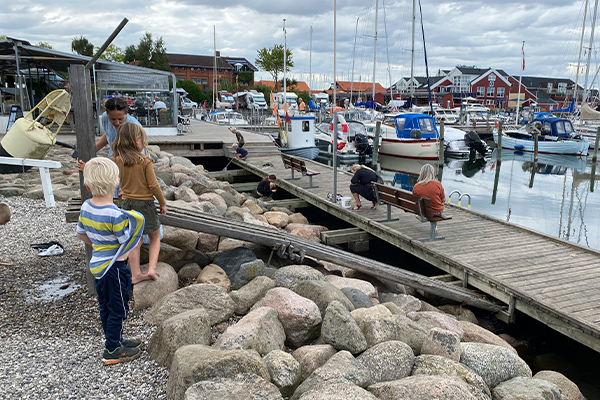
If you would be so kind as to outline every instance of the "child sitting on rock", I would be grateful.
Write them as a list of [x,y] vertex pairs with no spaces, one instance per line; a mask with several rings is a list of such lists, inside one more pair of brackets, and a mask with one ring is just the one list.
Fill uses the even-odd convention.
[[92,246],[92,257],[88,266],[95,279],[95,286],[99,305],[101,322],[105,335],[105,348],[103,354],[103,362],[108,365],[131,361],[140,355],[140,339],[128,340],[122,338],[123,321],[129,310],[128,305],[131,289],[131,272],[127,265],[128,254],[140,242],[144,225],[144,216],[134,211],[126,211],[119,208],[113,203],[113,192],[119,184],[119,170],[116,164],[108,158],[96,157],[86,163],[83,172],[85,186],[91,192],[93,197],[82,204],[76,232],[79,239]]

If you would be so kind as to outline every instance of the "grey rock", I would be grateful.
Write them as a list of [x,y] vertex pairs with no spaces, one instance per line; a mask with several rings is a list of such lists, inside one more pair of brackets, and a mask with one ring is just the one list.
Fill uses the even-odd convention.
[[421,354],[427,354],[443,356],[459,363],[461,351],[460,344],[460,339],[457,333],[440,328],[433,328],[429,330],[428,334],[423,343],[421,350]]
[[556,385],[561,389],[562,395],[564,400],[585,400],[585,398],[579,389],[577,385],[562,374],[555,371],[544,370],[537,373],[533,378],[542,379],[552,383]]
[[233,376],[229,378],[213,378],[199,382],[191,386],[186,390],[184,400],[280,400],[284,400],[280,392],[276,386],[267,380],[256,375],[247,373]]
[[517,376],[519,368],[518,356],[506,348],[494,345],[482,343],[461,343],[461,355],[460,362],[468,367],[483,378],[490,389],[492,389],[502,382],[509,380]]
[[229,292],[231,285],[230,281],[226,274],[220,267],[215,264],[209,264],[208,266],[204,267],[197,277],[195,283],[202,283],[211,284],[215,285],[219,287],[225,292]]
[[213,263],[222,268],[226,273],[230,280],[233,280],[240,269],[241,265],[250,262],[255,261],[256,257],[253,251],[244,247],[239,247],[221,252],[214,257]]
[[411,375],[447,376],[462,380],[468,386],[471,393],[477,400],[489,400],[491,396],[490,390],[484,380],[478,375],[466,366],[458,362],[453,361],[445,357],[434,355],[421,355],[416,357],[413,369]]
[[517,351],[507,342],[505,340],[486,329],[469,321],[463,320],[459,322],[463,331],[463,337],[460,339],[464,342],[472,342],[485,343],[492,344],[504,347],[510,350],[517,355]]
[[151,338],[147,349],[151,358],[160,364],[170,367],[174,353],[180,346],[196,344],[203,345],[210,345],[211,339],[211,328],[206,310],[202,309],[195,309],[182,313],[178,314],[164,321],[156,330]]
[[234,304],[230,297],[217,286],[209,284],[197,284],[183,288],[163,297],[145,314],[144,319],[148,324],[158,325],[175,314],[198,308],[203,308],[207,311],[211,325],[228,320],[233,314],[234,308]]
[[172,166],[178,164],[180,164],[187,168],[191,168],[191,169],[195,168],[195,164],[187,158],[179,156],[174,156],[170,158],[170,165]]
[[236,324],[228,327],[226,331],[220,336],[214,344],[215,347],[225,349],[251,349],[256,350],[259,354],[264,355],[273,350],[282,350],[285,340],[285,333],[283,327],[277,317],[277,311],[269,307],[262,307],[251,311]]
[[183,399],[187,388],[195,383],[214,378],[228,378],[244,373],[255,374],[266,380],[270,379],[268,371],[260,356],[255,351],[233,350],[221,350],[201,345],[187,345],[179,348],[175,353],[171,365],[166,391],[168,400]]
[[180,186],[175,189],[174,190],[174,196],[176,200],[181,200],[187,202],[195,202],[199,199],[198,198],[194,191],[190,188],[184,186]]
[[392,314],[389,309],[382,305],[377,305],[370,308],[355,309],[351,313],[353,317],[357,323],[360,329],[364,332],[364,324],[371,319],[375,319],[386,316],[391,316]]
[[224,190],[218,189],[219,190],[215,190],[215,193],[219,194],[223,199],[226,203],[228,207],[235,206],[235,207],[239,207],[244,202],[240,202],[240,201],[235,194],[232,194]]
[[472,323],[477,324],[477,318],[471,310],[465,306],[459,305],[443,305],[438,307],[439,310],[452,315],[456,316],[459,321],[468,321]]
[[418,311],[421,307],[421,301],[418,299],[412,296],[404,294],[388,293],[384,292],[379,294],[379,301],[383,304],[389,302],[396,304],[402,311],[404,315],[405,315],[411,312]]
[[275,281],[265,276],[258,276],[242,287],[238,290],[230,292],[229,295],[235,303],[235,313],[241,315],[246,314],[251,307],[259,300],[264,297],[268,291],[276,286]]
[[156,171],[155,174],[158,180],[159,178],[163,181],[165,185],[170,186],[174,185],[174,181],[172,172],[167,170],[162,170],[164,171]]
[[368,349],[357,358],[362,365],[369,369],[373,383],[396,380],[404,378],[410,375],[415,358],[412,350],[406,343],[399,341],[387,341],[376,345]]
[[[159,261],[164,262],[172,266],[175,271],[179,271],[184,265],[191,263],[196,263],[202,268],[211,263],[208,256],[204,253],[200,251],[196,250],[180,250],[174,251],[170,248],[164,253],[159,254]],[[163,243],[161,243],[161,253],[163,248]]]
[[244,220],[244,214],[249,212],[250,211],[246,208],[238,207],[234,206],[230,206],[227,210],[223,216],[229,218],[241,221],[243,222]]
[[1,187],[0,190],[0,195],[2,196],[9,197],[20,196],[24,194],[25,193],[25,189],[24,188],[14,187]]
[[259,259],[255,259],[255,260],[244,263],[240,265],[239,269],[236,273],[231,281],[231,287],[234,291],[238,289],[245,285],[253,279],[258,276],[263,275],[264,267],[264,262]]
[[357,354],[362,352],[367,349],[367,343],[365,338],[360,329],[345,306],[337,301],[332,301],[327,307],[321,328],[321,341],[332,345],[337,350],[346,350],[353,354]]
[[407,314],[407,317],[411,319],[428,330],[437,327],[457,333],[461,339],[463,335],[462,327],[454,316],[442,312],[426,311],[422,311],[420,312],[412,312]]
[[316,385],[300,396],[299,400],[376,400],[378,399],[366,390],[345,379],[334,379]]
[[492,391],[492,400],[535,400],[539,399],[550,400],[563,400],[561,389],[555,384],[545,380],[533,378],[517,377],[498,384]]
[[453,378],[440,376],[427,376],[419,375],[404,378],[399,380],[377,383],[372,385],[367,388],[368,391],[376,396],[379,400],[395,400],[399,399],[422,400],[442,399],[445,400],[477,400],[470,392],[466,384],[459,380]]
[[[157,280],[148,280],[140,282],[133,286],[132,290],[134,301],[134,309],[139,310],[151,307],[162,298],[167,295],[174,292],[178,289],[178,278],[177,274],[171,266],[163,262],[158,262],[156,268]],[[147,273],[148,269],[148,264],[141,266],[141,272]]]
[[192,250],[196,249],[197,244],[198,240],[198,232],[190,230],[165,225],[163,228],[163,237],[162,242],[178,248],[184,250]]
[[311,299],[318,307],[323,317],[329,304],[333,301],[339,301],[346,309],[350,311],[354,310],[354,306],[341,291],[331,284],[325,281],[315,280],[305,280],[297,283],[296,285],[292,290],[301,296]]
[[325,344],[317,344],[315,345],[311,345],[303,346],[295,350],[292,355],[299,363],[301,367],[301,381],[304,381],[315,370],[325,364],[325,362],[335,354],[336,354],[336,350],[331,345]]
[[228,207],[224,199],[219,195],[215,193],[204,193],[198,196],[199,201],[207,201],[214,205],[218,211],[219,215],[224,215]]
[[371,299],[363,292],[359,290],[354,288],[350,288],[346,287],[341,289],[342,293],[351,301],[355,309],[360,308],[369,308],[373,306]]
[[284,213],[289,216],[293,214],[293,212],[287,208],[283,207],[279,207],[275,206],[277,207],[271,207],[269,211],[276,212],[280,212]]
[[221,210],[215,206],[215,205],[208,201],[201,201],[196,204],[196,208],[201,212],[207,214],[217,216],[223,216],[222,209]]
[[278,286],[287,288],[293,290],[298,282],[306,280],[314,280],[325,281],[323,274],[311,267],[304,265],[290,265],[279,269],[274,275],[273,278],[276,282]]
[[194,263],[188,263],[181,268],[177,274],[180,279],[193,279],[195,280],[201,272],[202,270],[198,264]]
[[403,315],[392,315],[378,318],[368,319],[364,321],[361,328],[366,339],[369,348],[379,343],[391,340],[399,340],[408,344],[416,355],[420,354],[423,342],[427,334],[427,330]]
[[301,367],[298,361],[290,354],[280,350],[273,350],[263,357],[263,361],[267,367],[271,377],[271,382],[277,386],[283,396],[289,396],[293,394],[294,390],[300,382],[301,372]]
[[347,351],[340,351],[334,355],[322,366],[316,369],[296,390],[290,400],[295,400],[305,393],[322,383],[336,379],[345,379],[358,386],[365,387],[371,382],[371,378],[370,371],[357,360]]

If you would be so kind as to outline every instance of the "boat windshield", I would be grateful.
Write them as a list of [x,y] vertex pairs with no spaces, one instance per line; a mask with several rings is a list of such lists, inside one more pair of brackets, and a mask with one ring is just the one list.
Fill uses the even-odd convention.
[[424,133],[434,133],[435,135],[435,131],[432,119],[421,118],[419,121],[420,122],[421,132]]

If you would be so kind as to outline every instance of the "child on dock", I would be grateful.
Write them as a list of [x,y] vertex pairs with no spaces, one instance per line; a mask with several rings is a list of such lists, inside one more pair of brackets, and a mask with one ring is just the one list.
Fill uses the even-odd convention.
[[235,158],[239,160],[244,160],[246,159],[248,155],[248,151],[243,148],[238,146],[238,144],[233,144],[232,147],[235,151]]
[[140,339],[128,340],[122,338],[123,320],[127,317],[129,300],[131,289],[131,273],[127,265],[128,253],[140,243],[144,222],[143,216],[136,212],[130,212],[119,209],[113,202],[113,193],[119,182],[119,170],[116,164],[108,158],[98,157],[90,160],[86,165],[83,172],[85,186],[91,192],[93,197],[85,201],[82,206],[76,232],[79,239],[92,246],[92,257],[89,263],[90,270],[94,276],[101,321],[105,336],[105,348],[103,354],[103,362],[108,365],[134,360],[140,355]]
[[142,274],[140,267],[140,255],[141,241],[131,253],[129,258],[133,285],[145,280],[156,280],[156,269],[160,247],[160,225],[154,199],[158,200],[160,208],[160,214],[164,216],[167,212],[166,202],[158,183],[154,171],[152,160],[140,151],[147,149],[147,137],[143,128],[139,125],[132,123],[126,123],[120,126],[113,147],[114,160],[118,167],[122,188],[123,206],[124,210],[134,210],[139,212],[145,217],[146,221],[143,233],[149,236],[149,269],[147,274]]

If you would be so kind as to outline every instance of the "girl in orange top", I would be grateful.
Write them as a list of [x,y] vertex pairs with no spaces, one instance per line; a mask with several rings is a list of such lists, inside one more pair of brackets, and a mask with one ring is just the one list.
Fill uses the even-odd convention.
[[430,199],[434,215],[441,215],[444,208],[444,204],[446,200],[443,186],[439,181],[435,180],[436,175],[434,167],[430,164],[426,164],[421,168],[418,180],[413,189],[413,194]]
[[149,238],[149,269],[146,275],[141,274],[140,265],[140,249],[142,241],[130,252],[129,261],[132,274],[132,283],[135,284],[143,280],[156,279],[156,269],[160,247],[160,224],[154,201],[155,197],[158,201],[160,206],[160,214],[164,216],[167,212],[166,202],[155,176],[152,160],[146,155],[141,153],[147,146],[147,137],[143,128],[139,125],[132,123],[125,123],[119,127],[117,136],[112,146],[115,162],[119,168],[122,196],[124,200],[122,208],[126,210],[135,210],[144,215],[145,223],[143,234],[147,234]]

